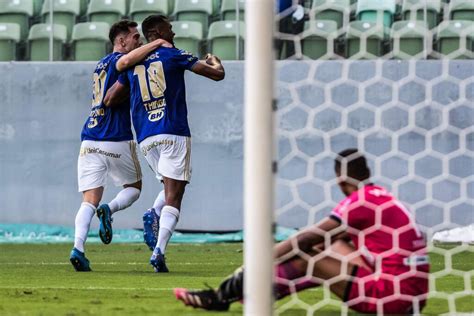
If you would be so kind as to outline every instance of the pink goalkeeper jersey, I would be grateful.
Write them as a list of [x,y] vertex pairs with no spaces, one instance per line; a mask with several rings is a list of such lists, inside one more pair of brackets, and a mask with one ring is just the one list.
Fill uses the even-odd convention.
[[382,270],[385,271],[397,266],[407,266],[427,264],[426,249],[426,243],[421,233],[418,229],[409,211],[393,196],[383,187],[372,185],[366,185],[343,200],[338,205],[331,213],[331,217],[335,218],[348,226],[347,232],[355,245],[370,266],[374,267],[377,260],[382,260]]

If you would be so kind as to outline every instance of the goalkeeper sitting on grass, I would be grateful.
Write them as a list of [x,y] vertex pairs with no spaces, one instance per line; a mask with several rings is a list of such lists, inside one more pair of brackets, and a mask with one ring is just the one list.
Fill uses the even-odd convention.
[[[324,282],[328,282],[330,290],[355,311],[365,313],[405,314],[421,312],[427,298],[429,265],[426,250],[426,243],[409,212],[400,202],[385,189],[369,182],[370,172],[365,157],[353,148],[340,152],[335,161],[335,170],[340,188],[346,196],[336,207],[328,218],[301,231],[291,238],[276,245],[275,250],[276,259],[274,292],[277,300],[295,292],[319,286]],[[228,310],[231,303],[243,300],[243,291],[244,269],[238,269],[235,273],[223,281],[216,290],[211,289],[198,291],[183,289],[174,289],[175,297],[192,307],[210,310]]]

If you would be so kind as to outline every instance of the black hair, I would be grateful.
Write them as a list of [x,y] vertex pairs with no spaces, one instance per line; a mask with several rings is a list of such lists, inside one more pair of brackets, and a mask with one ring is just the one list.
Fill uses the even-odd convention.
[[153,33],[155,28],[159,29],[162,24],[165,23],[169,23],[169,21],[167,17],[163,15],[155,14],[156,15],[151,15],[146,18],[142,23],[142,26],[141,24],[143,34],[147,41],[150,41],[150,38]]
[[124,33],[127,34],[130,32],[129,28],[133,27],[137,27],[138,25],[136,22],[128,20],[121,20],[121,21],[114,23],[110,29],[109,34],[109,38],[113,46],[115,40],[117,36]]
[[367,164],[366,158],[357,149],[352,148],[341,151],[335,159],[335,170],[339,175],[344,176],[348,178],[353,179],[360,181],[364,181],[370,178],[370,170]]

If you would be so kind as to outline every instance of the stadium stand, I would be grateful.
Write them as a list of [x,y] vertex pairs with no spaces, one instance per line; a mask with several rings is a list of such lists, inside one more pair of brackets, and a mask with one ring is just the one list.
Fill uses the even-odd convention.
[[130,11],[129,14],[131,19],[139,23],[141,23],[145,18],[151,14],[161,14],[166,15],[170,12],[169,8],[168,1],[156,0],[132,0],[130,7]]
[[421,58],[426,59],[431,52],[431,48],[433,43],[432,37],[426,24],[422,21],[397,21],[392,26],[391,33],[393,58],[398,59],[404,59]]
[[396,4],[395,0],[386,0],[382,1],[378,0],[358,0],[357,4],[357,8],[356,15],[358,20],[370,22],[377,22],[381,21],[385,26],[390,27],[394,21],[394,17],[396,9]]
[[213,7],[212,0],[176,0],[175,5],[174,16],[177,21],[193,21],[200,22],[203,27],[204,34],[205,32],[206,34],[209,27],[209,19],[213,12]]
[[17,50],[17,46],[20,40],[21,35],[20,32],[20,25],[13,23],[0,23],[0,61],[8,61],[16,59]]
[[109,34],[110,25],[104,22],[86,22],[77,24],[74,27],[72,35],[72,40],[74,56],[74,60],[79,61],[97,61],[107,54],[107,52],[110,48],[108,35]]
[[385,55],[385,44],[388,38],[389,33],[386,27],[376,23],[377,22],[359,21],[354,21],[349,24],[346,35],[346,57],[353,59],[371,59],[375,57],[379,57]]
[[451,0],[449,4],[449,17],[453,20],[465,20],[474,21],[474,1],[468,0]]
[[33,0],[4,0],[0,2],[0,23],[15,23],[19,25],[20,29],[21,39],[24,40],[27,38],[29,29],[29,20],[33,15],[34,9],[33,4]]
[[474,58],[473,48],[474,42],[474,21],[468,21],[460,20],[458,21],[445,21],[440,24],[438,28],[436,50],[444,56],[442,57],[448,57],[451,59],[467,59]]
[[314,0],[312,8],[311,18],[315,20],[331,20],[337,22],[337,28],[345,27],[349,23],[350,13],[350,0]]
[[[209,30],[208,42],[209,42],[208,50],[219,57],[224,60],[229,60],[242,59],[244,55],[245,22],[227,21],[218,21],[211,24]],[[237,40],[237,34],[239,34],[239,40]]]
[[[468,21],[474,21],[474,1],[454,0],[305,0],[297,2],[305,7],[305,29],[300,35],[280,34],[279,39],[288,45],[294,42],[296,51],[279,50],[278,58],[309,59],[321,59],[356,58],[371,59],[381,57],[399,59],[430,59],[443,58],[457,50],[457,58],[472,58],[474,50],[471,37],[465,29],[470,27]],[[67,36],[61,60],[81,60],[91,58],[82,56],[80,47],[77,55],[76,50],[77,40],[72,40],[72,32],[76,25],[78,30],[82,30],[84,22],[103,22],[110,25],[123,18],[132,19],[140,24],[148,15],[157,13],[167,15],[173,23],[177,46],[201,56],[208,51],[214,50],[221,51],[221,43],[224,37],[233,46],[226,49],[222,59],[243,59],[242,51],[236,55],[235,34],[219,35],[218,40],[207,33],[214,22],[237,21],[237,0],[0,0],[0,23],[17,23],[20,30],[20,39],[16,46],[15,60],[28,60],[28,36],[30,28],[34,25],[49,22],[50,3],[53,2],[54,12],[53,23],[66,26]],[[238,0],[238,20],[245,22],[245,0]],[[100,54],[104,51],[103,45],[96,42],[102,41],[100,36],[95,40]],[[366,50],[356,53],[362,43],[367,43]],[[375,31],[377,23],[384,25]],[[110,47],[106,46],[106,52],[110,52]],[[11,52],[2,56],[12,56]],[[91,51],[89,56],[96,56]],[[243,34],[239,42],[244,40]]]
[[187,51],[192,53],[197,56],[202,56],[201,47],[201,42],[203,39],[203,31],[201,23],[193,21],[172,21],[173,30],[175,33],[175,39],[174,37],[175,46],[179,48]]
[[335,55],[336,49],[337,29],[337,23],[334,21],[323,21],[325,20],[317,21],[312,20],[305,23],[305,30],[302,35],[301,48],[302,46],[302,54],[311,59],[332,59]]
[[89,5],[87,12],[87,15],[90,22],[105,22],[111,25],[118,21],[124,16],[126,16],[126,0],[90,0]]
[[[236,20],[237,18],[237,11],[239,14],[239,20],[244,21],[245,19],[245,1],[243,0],[222,0],[222,3],[220,11],[221,16],[221,20]],[[240,10],[237,10],[237,2],[238,4],[238,9]]]
[[50,1],[53,1],[53,24],[65,25],[67,32],[67,38],[70,39],[73,27],[76,22],[76,18],[80,13],[80,0],[45,0],[43,4],[42,12],[43,22],[47,24],[50,22]]
[[65,26],[60,24],[54,24],[52,28],[50,24],[36,24],[31,27],[28,38],[29,42],[29,53],[31,61],[49,61],[49,50],[50,34],[53,33],[53,60],[63,60],[64,44],[67,39],[67,30]]
[[439,24],[442,5],[441,0],[404,0],[402,8],[402,15],[404,20],[415,20],[426,21],[428,25],[429,29],[431,29],[435,27]]

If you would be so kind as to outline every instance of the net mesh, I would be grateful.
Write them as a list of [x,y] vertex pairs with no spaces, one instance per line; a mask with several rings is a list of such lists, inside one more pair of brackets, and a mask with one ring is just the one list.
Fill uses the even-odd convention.
[[[474,233],[474,70],[473,58],[474,10],[466,1],[369,1],[315,0],[296,2],[276,16],[276,44],[277,56],[276,75],[278,163],[279,167],[276,183],[276,222],[287,227],[305,228],[326,217],[344,196],[340,191],[334,171],[334,159],[337,153],[346,148],[358,148],[367,158],[372,174],[371,180],[387,189],[406,207],[427,241],[431,264],[428,299],[424,312],[436,314],[474,313],[472,264]],[[278,279],[291,289],[291,295],[276,305],[277,314],[284,314],[297,309],[308,315],[330,311],[347,315],[355,303],[372,301],[363,295],[344,305],[329,289],[340,279],[320,280],[308,273],[294,280]],[[425,297],[404,296],[398,287],[392,295],[372,302],[377,305],[376,313],[383,314],[383,304],[399,300],[413,301],[413,313],[421,313],[420,303]],[[398,241],[408,228],[393,229],[378,220],[372,228],[392,236],[392,247],[385,255],[404,252]],[[329,249],[314,257],[295,247],[293,253],[308,261],[310,266],[325,256],[335,256],[345,262],[360,254],[360,250],[350,257],[334,255]],[[298,283],[309,279],[323,285],[306,291],[297,291]],[[391,207],[387,204],[382,209],[366,204],[378,213]],[[414,278],[415,273],[398,276],[400,280]],[[364,238],[370,231],[353,231]],[[325,235],[326,246],[330,244],[330,235]],[[439,231],[457,231],[459,236]],[[458,242],[448,245],[443,241]],[[348,276],[345,271],[340,278]]]

